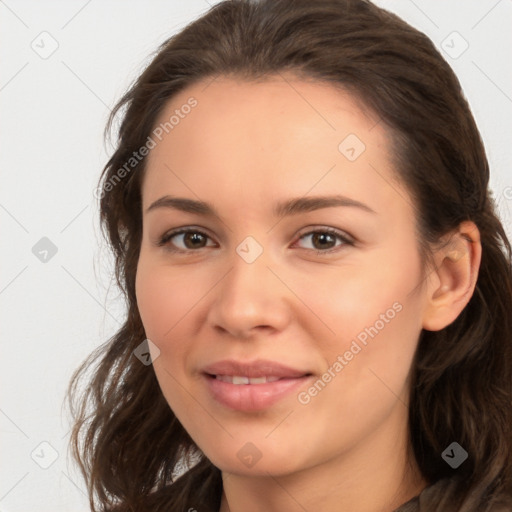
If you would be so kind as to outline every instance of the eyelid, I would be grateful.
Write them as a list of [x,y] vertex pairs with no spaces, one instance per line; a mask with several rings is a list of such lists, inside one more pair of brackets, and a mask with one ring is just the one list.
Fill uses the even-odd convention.
[[305,235],[317,232],[325,232],[333,234],[341,238],[351,242],[355,243],[356,239],[351,235],[347,232],[343,230],[329,226],[323,225],[311,225],[305,227],[300,230],[297,236],[300,238]]

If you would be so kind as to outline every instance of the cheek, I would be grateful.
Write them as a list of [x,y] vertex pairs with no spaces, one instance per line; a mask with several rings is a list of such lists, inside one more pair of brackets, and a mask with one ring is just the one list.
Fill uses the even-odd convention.
[[336,375],[321,401],[325,401],[324,405],[331,404],[332,420],[335,421],[337,410],[359,419],[354,424],[345,426],[355,436],[359,435],[357,429],[363,427],[368,430],[378,425],[396,406],[401,407],[400,401],[406,409],[408,398],[408,378],[421,330],[421,303],[415,295],[407,296],[407,287],[402,285],[391,289],[377,289],[365,299],[365,295],[353,295],[353,310],[348,306],[341,316],[337,326],[341,334],[338,338],[338,344],[329,347],[327,362],[331,367],[340,355],[342,359],[342,370],[338,364]]
[[155,341],[159,340],[166,331],[172,327],[178,301],[175,294],[171,293],[167,283],[161,277],[158,272],[151,271],[151,269],[146,266],[139,264],[136,281],[136,292],[138,309],[148,338]]
[[338,403],[337,410],[352,410],[360,416],[371,416],[372,411],[382,411],[403,394],[421,330],[422,307],[421,294],[415,291],[420,279],[420,260],[414,256],[414,248],[404,245],[404,250],[375,254],[375,260],[364,265],[345,269],[334,279],[329,280],[327,276],[324,280],[309,283],[308,304],[331,330],[330,336],[317,336],[318,346],[324,360],[326,370],[338,362],[332,373],[336,375],[321,393],[325,396],[317,401]]
[[[341,353],[346,363],[329,392],[330,396],[324,398],[333,405],[332,410],[342,411],[346,414],[358,418],[357,427],[370,431],[377,426],[396,408],[407,410],[408,396],[408,378],[417,344],[420,329],[416,318],[417,312],[414,304],[402,304],[402,309],[387,323],[376,322],[360,330],[364,336],[355,337],[345,341],[346,351]],[[353,435],[357,435],[357,428],[353,428]]]
[[[326,384],[316,382],[300,396],[298,413],[293,419],[300,423],[302,419],[314,437],[330,439],[327,443],[321,444],[326,456],[333,451],[343,450],[365,438],[388,422],[388,418],[395,418],[390,423],[397,429],[400,422],[405,424],[408,412],[408,377],[415,351],[420,328],[417,321],[418,309],[415,303],[403,301],[397,309],[392,309],[394,315],[384,307],[373,306],[356,328],[353,318],[344,315],[336,326],[342,334],[337,337],[337,343],[321,350],[325,360],[325,372],[321,378]],[[388,321],[375,319],[375,313],[383,313]],[[381,306],[388,306],[387,296]]]
[[[194,288],[186,285],[180,277],[183,273],[171,272],[169,268],[150,261],[144,255],[142,250],[137,270],[136,281],[136,294],[138,307],[147,338],[157,345],[160,355],[153,360],[153,368],[165,398],[175,413],[183,408],[182,404],[182,391],[178,382],[182,382],[183,377],[181,368],[186,344],[180,342],[180,328],[192,305],[198,301],[198,292],[193,292]],[[172,343],[167,342],[172,339]]]
[[[293,282],[293,291],[307,306],[308,311],[297,317],[305,330],[312,334],[319,348],[331,358],[348,350],[352,340],[359,339],[363,342],[373,339],[373,335],[380,339],[386,337],[402,339],[409,338],[405,331],[392,334],[407,317],[412,323],[406,332],[412,333],[421,328],[418,294],[411,293],[420,278],[419,260],[405,256],[409,251],[402,252],[394,252],[376,251],[369,260],[313,273],[302,273],[299,278],[283,273],[285,282]],[[394,343],[389,339],[388,344]]]
[[138,308],[145,331],[146,337],[156,344],[159,350],[159,356],[153,362],[154,371],[161,385],[162,390],[173,410],[179,407],[176,401],[180,401],[183,390],[178,383],[184,382],[187,365],[195,345],[191,341],[195,339],[197,332],[205,318],[205,313],[201,307],[209,290],[214,286],[217,274],[210,271],[207,276],[204,272],[192,271],[188,268],[172,267],[160,259],[147,255],[143,248],[139,261],[136,278],[136,293]]
[[176,330],[176,326],[182,321],[193,306],[200,299],[201,291],[190,279],[184,282],[183,276],[184,272],[174,271],[163,265],[151,261],[142,254],[137,268],[136,285],[136,291],[137,303],[140,314],[147,336],[157,343],[169,338]]

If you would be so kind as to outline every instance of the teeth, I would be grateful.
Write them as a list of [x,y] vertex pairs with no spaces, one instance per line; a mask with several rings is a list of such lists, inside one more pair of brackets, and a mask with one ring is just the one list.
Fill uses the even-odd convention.
[[248,379],[249,383],[252,384],[260,384],[268,382],[266,377],[260,377],[258,378],[252,378]]
[[220,380],[224,382],[231,383],[236,385],[259,384],[263,384],[269,382],[274,382],[280,379],[277,377],[264,377],[266,376],[255,378],[251,378],[244,376],[216,375],[216,379]]
[[250,379],[246,377],[238,376],[233,376],[232,379],[232,383],[235,384],[239,385],[240,384],[248,384],[250,383]]

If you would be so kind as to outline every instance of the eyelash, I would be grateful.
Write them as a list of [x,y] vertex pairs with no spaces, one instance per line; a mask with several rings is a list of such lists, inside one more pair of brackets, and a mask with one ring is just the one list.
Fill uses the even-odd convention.
[[[310,251],[314,251],[318,254],[324,255],[339,251],[343,246],[354,246],[355,244],[354,240],[350,238],[343,233],[333,228],[322,228],[306,232],[300,235],[298,240],[313,234],[328,234],[336,237],[344,243],[342,244],[326,250],[312,249],[305,249]],[[202,247],[198,249],[182,249],[172,248],[169,242],[175,236],[182,234],[193,233],[198,234],[211,239],[208,235],[199,229],[191,228],[179,228],[164,234],[156,244],[160,247],[164,247],[169,251],[173,253],[179,253],[184,254],[190,252],[197,252],[202,249],[207,247]]]

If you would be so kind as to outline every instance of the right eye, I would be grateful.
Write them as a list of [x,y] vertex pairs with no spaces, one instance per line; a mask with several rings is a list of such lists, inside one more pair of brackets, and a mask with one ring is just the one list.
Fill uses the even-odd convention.
[[168,250],[174,252],[186,252],[204,248],[208,246],[204,244],[211,238],[203,232],[192,228],[179,228],[166,233],[158,240],[158,246],[163,246]]

